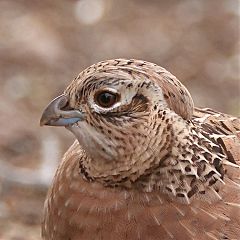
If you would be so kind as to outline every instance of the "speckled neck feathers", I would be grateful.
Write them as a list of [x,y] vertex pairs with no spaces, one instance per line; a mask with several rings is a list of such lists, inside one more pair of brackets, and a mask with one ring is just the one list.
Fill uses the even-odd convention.
[[186,88],[170,73],[157,65],[143,61],[135,60],[116,59],[98,63],[81,72],[61,96],[52,101],[44,112],[41,123],[48,125],[64,126],[74,134],[77,140],[68,150],[59,166],[45,203],[42,232],[44,240],[56,240],[105,239],[124,240],[156,239],[169,240],[176,239],[193,240],[240,239],[240,119],[208,109],[194,108],[192,99]]
[[[225,165],[228,161],[222,145],[216,140],[205,126],[200,118],[192,118],[193,112],[193,101],[188,91],[175,77],[163,68],[156,65],[142,61],[119,59],[105,62],[101,62],[86,69],[76,78],[66,91],[71,100],[70,104],[76,108],[76,104],[80,104],[91,91],[102,86],[120,86],[131,95],[131,89],[135,90],[130,102],[118,108],[115,112],[105,113],[105,118],[100,114],[90,114],[86,124],[90,125],[88,132],[96,137],[91,138],[93,153],[86,145],[86,159],[81,160],[80,165],[81,171],[89,181],[97,181],[108,187],[136,188],[141,191],[148,191],[159,190],[184,203],[189,203],[192,199],[197,198],[212,200],[221,198],[218,194],[219,188],[224,182]],[[215,113],[211,112],[210,115],[214,117]],[[80,140],[81,145],[87,144]],[[218,134],[223,134],[216,130]]]

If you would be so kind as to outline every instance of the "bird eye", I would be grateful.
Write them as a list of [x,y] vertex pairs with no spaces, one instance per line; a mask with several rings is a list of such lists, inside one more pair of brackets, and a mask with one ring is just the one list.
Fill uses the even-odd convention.
[[116,93],[115,93],[108,91],[102,91],[97,93],[96,92],[95,98],[95,102],[100,106],[104,108],[108,108],[114,105],[119,99],[119,95]]

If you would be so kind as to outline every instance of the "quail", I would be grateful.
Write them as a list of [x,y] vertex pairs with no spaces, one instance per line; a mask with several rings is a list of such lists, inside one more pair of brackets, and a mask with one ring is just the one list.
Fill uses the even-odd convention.
[[178,79],[165,69],[155,64],[139,60],[115,59],[100,62],[89,67],[79,74],[59,97],[55,98],[45,109],[40,120],[40,125],[63,126],[75,135],[76,140],[65,154],[57,170],[44,205],[44,217],[42,227],[42,235],[45,240],[144,240],[168,240],[172,239],[183,240],[199,240],[240,239],[240,119],[208,108],[202,109],[194,107],[191,95]]

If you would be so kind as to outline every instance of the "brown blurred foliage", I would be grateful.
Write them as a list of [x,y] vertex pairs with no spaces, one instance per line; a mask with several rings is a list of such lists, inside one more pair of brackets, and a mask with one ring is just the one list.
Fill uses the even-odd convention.
[[0,0],[0,70],[1,74],[0,103],[1,108],[0,125],[0,239],[26,239],[31,240],[40,239],[40,226],[41,212],[46,191],[57,164],[63,153],[73,140],[72,136],[63,129],[47,128],[40,128],[38,123],[42,110],[49,100],[63,91],[70,81],[82,70],[86,67],[101,60],[123,57],[141,59],[156,63],[166,68],[180,79],[190,91],[197,106],[205,106],[236,115],[240,113],[240,84],[239,80],[240,74],[239,32],[240,10],[239,2],[235,0],[213,0],[209,1],[187,0],[177,1],[147,0],[40,0]]

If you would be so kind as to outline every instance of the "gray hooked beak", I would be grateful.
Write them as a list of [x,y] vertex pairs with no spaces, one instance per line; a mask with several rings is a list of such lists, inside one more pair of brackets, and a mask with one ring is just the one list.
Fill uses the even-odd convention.
[[62,94],[51,101],[44,111],[41,118],[40,122],[40,126],[46,125],[55,126],[67,126],[75,123],[84,119],[84,114],[78,110],[65,110],[63,109],[67,107],[68,99],[66,95]]

